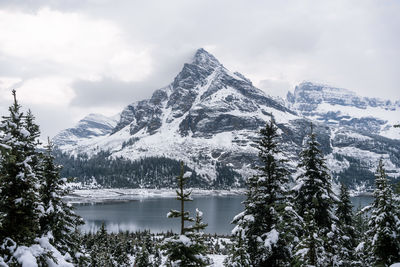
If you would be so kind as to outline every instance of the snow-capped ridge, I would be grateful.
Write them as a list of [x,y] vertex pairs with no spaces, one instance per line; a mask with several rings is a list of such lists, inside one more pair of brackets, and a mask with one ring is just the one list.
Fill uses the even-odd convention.
[[[393,176],[400,176],[400,143],[381,136],[400,135],[391,130],[389,117],[398,112],[371,105],[364,109],[358,107],[364,98],[358,96],[349,90],[337,88],[305,82],[297,86],[294,93],[288,93],[288,105],[253,86],[250,80],[238,72],[232,72],[226,68],[212,55],[203,49],[198,49],[191,62],[184,64],[182,69],[169,85],[155,91],[151,98],[135,102],[125,107],[114,127],[97,136],[80,135],[66,129],[63,137],[56,139],[58,147],[65,152],[77,154],[82,153],[93,155],[103,150],[109,151],[112,157],[120,157],[135,160],[145,157],[165,157],[183,161],[199,175],[213,183],[217,175],[216,163],[231,167],[245,177],[251,175],[252,167],[257,160],[257,152],[253,144],[258,135],[258,131],[273,116],[282,135],[282,147],[289,160],[291,167],[295,170],[297,155],[301,151],[304,138],[309,132],[310,119],[314,121],[317,136],[334,176],[343,179],[364,180],[370,178],[352,177],[352,168],[362,168],[371,173],[372,162],[379,154],[385,159]],[[378,116],[365,116],[369,110],[377,112]],[[84,123],[81,130],[86,130]],[[363,153],[369,157],[363,157]]]
[[62,131],[53,138],[53,142],[60,147],[67,145],[75,145],[82,140],[90,139],[95,137],[102,136],[109,134],[116,127],[117,123],[115,116],[109,117],[99,114],[93,114],[93,113],[86,116],[77,123],[74,127],[66,129]]
[[384,100],[385,99],[363,97],[350,90],[341,88],[332,87],[325,84],[321,84],[310,82],[303,82],[295,87],[294,92],[288,92],[287,97],[288,106],[299,114],[311,119],[317,120],[325,123],[329,125],[334,125],[356,129],[358,131],[380,135],[390,138],[400,139],[400,131],[397,131],[392,127],[399,122],[400,106],[400,101]]

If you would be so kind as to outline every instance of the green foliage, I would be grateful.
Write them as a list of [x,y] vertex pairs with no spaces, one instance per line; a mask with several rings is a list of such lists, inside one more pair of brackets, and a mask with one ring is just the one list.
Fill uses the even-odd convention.
[[0,128],[0,212],[0,226],[0,241],[10,237],[16,244],[27,245],[32,245],[38,232],[39,218],[41,205],[37,190],[39,181],[35,171],[38,167],[38,163],[36,151],[36,140],[39,134],[38,128],[33,122],[33,116],[26,117],[20,110],[20,106],[17,101],[15,91],[13,91],[14,101],[13,105],[9,107],[9,116],[3,118]]
[[337,221],[339,233],[337,237],[339,241],[340,248],[338,257],[340,258],[340,266],[348,266],[352,264],[355,260],[355,249],[357,245],[357,237],[356,230],[354,226],[355,223],[353,218],[354,214],[352,208],[353,208],[352,204],[350,200],[350,196],[347,187],[342,183],[340,189],[339,201],[337,205],[336,211]]
[[216,164],[216,172],[217,176],[215,180],[214,179],[213,187],[216,188],[223,188],[228,189],[234,186],[240,187],[244,186],[243,181],[243,180],[240,174],[233,170],[233,168],[222,163],[218,162]]
[[76,264],[84,264],[83,258],[77,259],[82,255],[79,241],[80,235],[76,230],[81,221],[79,217],[74,214],[71,207],[61,200],[69,192],[65,188],[65,181],[59,177],[59,168],[54,164],[50,144],[47,153],[42,153],[38,146],[40,133],[39,128],[32,113],[28,111],[26,115],[20,111],[20,106],[17,101],[15,90],[13,90],[14,102],[9,109],[9,116],[4,116],[0,128],[0,239],[1,245],[0,258],[11,266],[21,261],[21,253],[17,250],[34,249],[33,256],[39,265],[43,266],[58,260],[55,255],[62,256],[69,260],[71,255],[74,259]]
[[382,159],[380,159],[376,174],[376,188],[374,192],[375,199],[372,205],[363,209],[364,212],[368,212],[372,215],[370,215],[364,241],[359,244],[362,249],[361,255],[365,257],[367,263],[376,266],[388,266],[393,263],[400,261],[400,209],[399,202],[394,198],[391,187],[388,183],[383,164]]
[[[61,172],[61,177],[76,177],[76,182],[81,182],[85,185],[91,185],[94,179],[98,185],[103,187],[132,188],[170,188],[176,181],[175,177],[180,173],[180,162],[176,160],[164,157],[149,157],[134,161],[129,160],[122,158],[110,158],[110,153],[103,151],[90,157],[84,154],[73,157],[56,150],[56,162],[64,166]],[[184,168],[192,172],[192,177],[188,182],[188,186],[193,187],[199,187],[206,188],[210,185],[204,178],[196,174],[196,172],[187,167]]]
[[316,140],[312,125],[311,126],[311,131],[304,149],[300,155],[300,163],[298,164],[298,168],[304,170],[297,178],[297,185],[295,188],[295,199],[297,211],[300,216],[304,216],[304,212],[314,210],[314,219],[318,228],[330,228],[332,223],[332,208],[335,203],[333,198],[334,194],[331,187],[331,179],[322,152],[319,148],[319,144]]
[[140,251],[136,256],[135,262],[135,266],[140,267],[146,267],[151,266],[149,256],[149,252],[145,244],[144,243]]
[[40,176],[41,178],[40,196],[43,203],[44,213],[40,218],[40,231],[43,236],[49,233],[52,235],[51,243],[62,253],[69,253],[74,259],[75,261],[79,260],[74,256],[82,250],[79,241],[79,236],[76,232],[77,227],[83,224],[83,220],[73,212],[73,207],[69,204],[63,201],[62,198],[68,195],[70,191],[66,185],[66,179],[60,177],[60,166],[55,165],[52,153],[53,149],[50,140],[48,140],[48,144],[46,148],[46,152],[42,155]]
[[256,142],[256,147],[259,152],[260,166],[256,167],[258,174],[248,179],[248,184],[247,197],[245,201],[245,210],[234,218],[233,223],[237,224],[234,234],[238,236],[242,231],[252,266],[277,266],[288,265],[290,262],[292,248],[290,244],[295,236],[291,235],[294,228],[294,222],[293,217],[286,215],[291,215],[295,213],[291,206],[287,189],[288,177],[288,172],[278,144],[279,136],[274,121],[272,120],[265,127],[260,130],[260,138]]
[[326,243],[322,237],[321,239],[321,231],[316,224],[314,219],[315,215],[315,211],[313,210],[307,211],[306,210],[304,214],[304,233],[295,249],[295,258],[293,264],[295,266],[316,266],[321,267],[326,266],[330,266],[328,256],[325,249]]
[[248,251],[247,242],[245,242],[245,238],[243,234],[243,230],[239,230],[233,237],[233,242],[231,246],[230,245],[230,250],[228,255],[226,259],[224,261],[224,266],[229,267],[250,267],[251,263],[250,256],[247,251]]
[[[206,228],[207,224],[202,223],[202,216],[201,212],[197,210],[195,219],[190,216],[189,212],[185,211],[184,203],[191,200],[191,191],[186,191],[184,188],[187,181],[191,175],[191,173],[185,173],[183,163],[182,161],[180,174],[177,178],[178,184],[178,191],[176,189],[177,199],[180,203],[181,210],[172,210],[166,215],[170,218],[180,218],[180,235],[175,235],[172,237],[165,239],[162,248],[164,250],[164,254],[167,258],[167,266],[207,266],[211,264],[210,260],[206,255],[206,251],[207,249],[203,242],[201,230]],[[185,222],[192,222],[196,222],[191,226],[185,226]]]
[[336,197],[332,190],[331,178],[324,159],[322,152],[319,148],[319,144],[313,131],[313,125],[311,125],[311,130],[306,143],[304,149],[300,154],[300,162],[298,166],[300,173],[296,180],[297,184],[293,187],[295,208],[299,216],[303,218],[303,229],[299,236],[300,242],[295,249],[296,258],[298,263],[320,266],[336,266],[340,264],[340,260],[338,255],[341,248],[339,239],[340,231],[337,226],[338,226],[337,218],[334,214],[333,210],[336,203]]

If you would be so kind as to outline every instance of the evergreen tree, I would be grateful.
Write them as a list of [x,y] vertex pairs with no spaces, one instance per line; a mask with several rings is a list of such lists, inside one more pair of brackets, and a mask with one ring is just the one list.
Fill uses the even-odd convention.
[[331,178],[328,172],[322,152],[319,148],[320,144],[317,142],[315,133],[313,131],[313,126],[311,123],[311,129],[306,146],[300,155],[300,161],[298,168],[303,171],[296,179],[297,184],[294,189],[295,193],[295,201],[297,210],[299,215],[303,217],[307,210],[314,210],[315,217],[314,218],[317,227],[330,229],[333,220],[332,211],[335,201],[335,196],[332,190]]
[[354,225],[353,213],[352,208],[352,204],[350,200],[350,196],[346,186],[342,183],[340,189],[339,201],[337,205],[336,215],[338,219],[338,226],[340,233],[338,237],[340,240],[339,259],[340,257],[340,266],[350,266],[355,259],[355,249],[357,244],[357,240],[356,231]]
[[112,253],[114,259],[118,266],[130,266],[131,262],[128,256],[128,250],[127,245],[128,247],[128,241],[124,235],[119,234],[115,236],[114,249]]
[[[29,136],[27,136],[28,142],[32,145],[31,149],[28,149],[28,154],[31,158],[31,164],[33,172],[37,173],[40,172],[40,168],[41,168],[40,164],[42,153],[36,149],[37,146],[41,144],[39,139],[40,135],[40,131],[39,127],[35,122],[35,118],[31,111],[29,109],[25,118],[25,127],[28,132],[29,132]],[[38,177],[39,181],[42,177]]]
[[143,244],[141,249],[140,251],[137,255],[135,261],[135,266],[138,267],[147,267],[151,266],[149,256],[149,252],[145,244]]
[[160,246],[156,245],[153,259],[153,265],[151,266],[156,267],[160,267],[162,262],[162,259],[159,247]]
[[355,260],[353,264],[355,266],[367,266],[367,257],[366,252],[364,249],[365,240],[369,238],[365,236],[365,233],[367,229],[367,221],[366,217],[367,215],[363,211],[360,204],[355,213],[355,222],[356,242],[357,246],[355,249]]
[[245,211],[234,218],[233,222],[243,231],[251,260],[251,264],[255,266],[281,266],[290,264],[291,252],[290,242],[291,244],[293,236],[288,234],[291,222],[282,220],[287,210],[291,213],[295,211],[289,208],[290,206],[287,188],[288,178],[288,172],[279,147],[278,140],[279,136],[273,118],[260,132],[261,138],[256,142],[256,146],[259,152],[258,155],[262,165],[257,168],[258,174],[249,179],[248,184],[247,197],[245,201]]
[[244,241],[243,229],[238,229],[240,230],[234,232],[233,242],[230,249],[229,253],[227,257],[224,261],[224,266],[229,267],[250,267],[251,265],[250,256],[247,251],[248,250],[247,246],[247,242]]
[[[304,218],[306,214],[312,217],[308,220],[317,228],[313,233],[308,233],[306,229],[314,229],[311,227],[306,227],[303,232],[301,239],[319,240],[323,240],[323,246],[324,252],[315,254],[319,256],[327,257],[323,259],[318,258],[316,262],[324,262],[330,265],[337,265],[340,260],[337,256],[339,254],[340,246],[337,237],[339,233],[337,226],[337,218],[333,211],[334,205],[338,200],[332,190],[331,177],[328,172],[322,152],[319,148],[320,144],[317,142],[316,137],[313,131],[313,126],[311,123],[311,130],[305,148],[300,154],[300,162],[298,166],[301,173],[297,178],[295,187],[293,188],[294,196],[294,201],[296,210],[299,215]],[[302,245],[297,246],[296,255],[300,254],[298,250]],[[320,236],[314,238],[311,234]]]
[[70,191],[66,185],[67,180],[60,177],[60,166],[55,165],[52,153],[53,150],[51,142],[49,138],[45,153],[43,154],[41,175],[42,179],[40,194],[45,212],[40,219],[41,232],[44,236],[48,233],[52,236],[51,241],[54,246],[62,253],[68,253],[77,260],[75,256],[76,254],[80,255],[82,249],[78,238],[80,237],[75,232],[75,231],[79,225],[83,224],[83,220],[73,212],[73,207],[61,199],[70,193]]
[[103,222],[100,229],[99,229],[95,235],[94,240],[93,246],[91,248],[90,258],[91,260],[91,266],[116,266],[118,265],[114,264],[113,258],[111,254],[111,248],[108,236],[107,230],[106,230],[104,222]]
[[193,244],[193,249],[196,253],[196,257],[201,258],[206,267],[206,265],[210,265],[212,262],[207,256],[207,247],[205,243],[204,235],[203,230],[209,225],[205,223],[203,223],[203,214],[200,210],[196,208],[196,214],[195,218],[194,223],[190,228],[190,230],[187,234],[188,237],[192,240]]
[[391,187],[386,176],[382,159],[380,159],[377,169],[374,195],[375,199],[372,205],[363,209],[364,212],[370,212],[370,217],[368,221],[367,230],[365,234],[366,240],[358,246],[363,250],[362,254],[366,256],[367,263],[372,266],[388,266],[393,263],[400,261],[400,219],[399,205],[393,195]]
[[304,213],[304,225],[303,223],[304,230],[304,234],[295,249],[295,255],[294,266],[315,266],[319,267],[330,266],[336,266],[329,263],[325,248],[325,241],[321,238],[321,234],[314,220],[315,214],[314,216],[315,211],[311,210]]
[[38,129],[33,130],[33,122],[27,125],[26,118],[20,110],[20,106],[17,101],[15,89],[13,92],[14,100],[13,105],[9,107],[9,116],[3,118],[0,127],[0,212],[0,226],[0,239],[2,243],[6,240],[10,239],[18,245],[24,245],[28,246],[33,244],[39,230],[39,217],[43,209],[38,194],[39,181],[35,171],[37,165],[36,154],[36,145],[35,141],[38,134]]
[[[171,237],[164,240],[163,248],[167,257],[167,266],[207,266],[211,263],[209,258],[205,254],[205,247],[201,242],[199,232],[207,226],[201,222],[201,215],[198,219],[198,223],[193,226],[185,227],[185,222],[192,222],[196,220],[191,217],[188,211],[185,211],[184,203],[191,200],[191,191],[186,191],[184,188],[188,178],[192,175],[190,172],[184,172],[184,166],[182,161],[180,174],[177,178],[178,182],[177,198],[180,202],[181,210],[172,210],[166,215],[170,218],[180,218],[180,235]],[[197,234],[193,233],[195,231],[199,231]]]

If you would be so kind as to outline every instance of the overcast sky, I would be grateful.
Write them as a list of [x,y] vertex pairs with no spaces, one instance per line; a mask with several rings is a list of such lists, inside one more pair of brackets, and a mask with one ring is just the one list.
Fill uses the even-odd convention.
[[202,47],[212,53],[230,70],[240,72],[252,80],[254,84],[271,95],[283,96],[297,84],[305,80],[320,82],[352,90],[361,95],[400,100],[400,1],[361,0],[357,1],[284,1],[183,0],[179,1],[81,0],[0,0],[0,111],[3,116],[11,100],[10,89],[15,88],[23,106],[31,108],[41,126],[43,134],[52,136],[60,130],[71,126],[88,113],[116,114],[129,103],[149,97],[153,91],[170,83],[181,68],[191,57],[197,48]]

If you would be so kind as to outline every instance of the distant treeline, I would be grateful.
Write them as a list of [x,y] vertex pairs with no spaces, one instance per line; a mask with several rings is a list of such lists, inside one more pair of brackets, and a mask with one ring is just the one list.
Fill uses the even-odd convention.
[[[58,150],[55,153],[56,162],[64,167],[61,172],[62,177],[74,177],[76,182],[80,182],[84,185],[90,185],[95,181],[100,187],[121,188],[168,188],[176,186],[176,178],[180,171],[180,161],[164,157],[148,157],[133,161],[121,157],[111,158],[109,152],[102,151],[90,157],[84,153],[77,156],[71,156]],[[208,181],[209,178],[199,174],[194,170],[186,166],[186,171],[192,172],[192,176],[189,182],[188,186],[192,187],[220,189],[233,187],[244,186],[242,177],[229,166],[220,163],[216,163],[216,179],[212,181]]]

